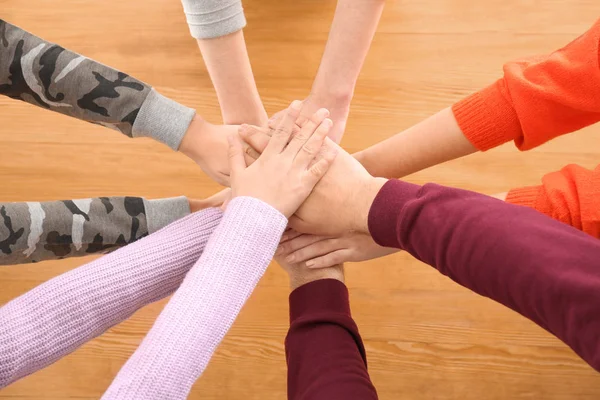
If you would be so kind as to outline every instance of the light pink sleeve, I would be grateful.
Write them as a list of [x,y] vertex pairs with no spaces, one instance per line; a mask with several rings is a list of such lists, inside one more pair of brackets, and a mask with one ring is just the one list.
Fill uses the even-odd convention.
[[151,400],[156,399],[185,399],[195,382],[204,370],[217,347],[233,323],[245,302],[252,292],[265,271],[273,256],[288,220],[275,209],[259,200],[248,197],[238,197],[231,201],[220,224],[207,244],[206,249],[169,302],[138,349],[127,362],[104,395],[103,399]]
[[49,365],[75,350],[81,345],[126,319],[143,306],[170,295],[180,284],[187,273],[201,255],[210,236],[222,218],[223,213],[218,209],[207,209],[177,221],[149,236],[112,253],[52,279],[11,301],[0,309],[0,388]]

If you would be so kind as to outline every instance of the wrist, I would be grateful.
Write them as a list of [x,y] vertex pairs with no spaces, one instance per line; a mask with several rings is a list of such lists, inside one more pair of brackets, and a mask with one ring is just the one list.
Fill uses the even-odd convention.
[[210,125],[206,120],[196,115],[192,120],[181,142],[179,149],[179,151],[195,161],[202,158],[201,149],[203,148],[202,143],[205,139],[207,130]]
[[349,108],[351,101],[353,97],[354,89],[353,87],[343,87],[335,88],[330,86],[326,86],[321,89],[313,87],[309,96],[312,102],[313,102],[320,107],[326,108],[332,113],[337,110],[345,110]]
[[337,265],[332,267],[320,269],[310,269],[303,266],[294,268],[289,272],[290,286],[291,291],[311,282],[324,279],[334,279],[344,283],[344,272],[343,265]]
[[357,232],[368,234],[369,233],[368,220],[370,209],[373,202],[380,190],[387,181],[387,179],[371,177],[361,185],[357,197],[357,201],[353,202],[358,206],[354,214],[357,218],[354,223],[353,230]]
[[372,175],[373,175],[369,169],[368,164],[368,158],[366,152],[363,150],[357,152],[352,154],[353,157]]

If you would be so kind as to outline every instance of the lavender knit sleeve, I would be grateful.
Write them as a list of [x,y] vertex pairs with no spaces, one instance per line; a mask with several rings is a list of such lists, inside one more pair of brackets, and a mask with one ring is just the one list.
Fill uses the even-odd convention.
[[211,234],[219,223],[223,213],[218,209],[213,208],[192,214],[175,222],[153,234],[115,252],[52,279],[11,301],[0,308],[0,388],[51,364],[130,316],[141,307],[170,295],[179,286],[186,274],[199,258]]
[[250,197],[238,197],[231,201],[221,223],[209,241],[203,254],[188,274],[182,284],[163,311],[138,349],[126,363],[104,395],[103,399],[151,400],[156,399],[185,399],[195,382],[205,369],[213,353],[233,323],[240,310],[262,276],[273,256],[288,220],[268,204]]

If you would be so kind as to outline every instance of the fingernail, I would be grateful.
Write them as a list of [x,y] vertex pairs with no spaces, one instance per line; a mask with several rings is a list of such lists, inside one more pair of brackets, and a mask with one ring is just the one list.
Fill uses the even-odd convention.
[[292,102],[290,108],[296,110],[300,110],[301,108],[302,102],[298,100],[296,100]]
[[329,110],[325,108],[321,108],[319,111],[319,113],[326,117],[328,117],[330,114]]
[[290,263],[291,261],[292,263],[295,258],[293,254],[289,255],[285,258],[285,261],[289,263]]
[[324,123],[322,123],[325,128],[328,128],[332,127],[333,123],[333,121],[331,119],[327,118],[322,122]]
[[309,268],[311,268],[315,265],[315,261],[314,260],[310,260],[306,262],[306,266]]

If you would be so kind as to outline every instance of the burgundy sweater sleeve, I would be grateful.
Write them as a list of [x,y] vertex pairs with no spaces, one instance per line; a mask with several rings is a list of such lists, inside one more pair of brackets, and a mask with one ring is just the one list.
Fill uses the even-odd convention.
[[596,370],[600,370],[600,254],[600,241],[574,228],[550,218],[530,208],[512,205],[481,194],[430,184],[419,186],[391,179],[382,188],[372,204],[369,215],[369,229],[375,241],[381,245],[404,249],[420,260],[434,267],[458,283],[482,295],[490,298],[522,314],[561,339]]
[[290,328],[285,342],[288,371],[288,400],[295,400],[350,400],[355,399],[366,400],[379,398],[367,372],[366,354],[357,326],[351,317],[347,287],[342,283],[333,279],[323,279],[306,284],[293,291],[290,296]]

